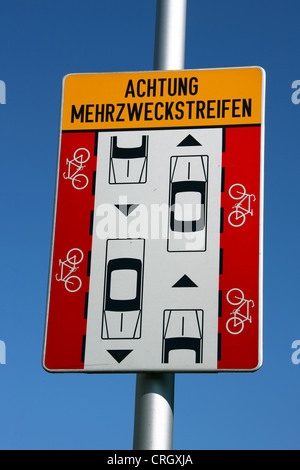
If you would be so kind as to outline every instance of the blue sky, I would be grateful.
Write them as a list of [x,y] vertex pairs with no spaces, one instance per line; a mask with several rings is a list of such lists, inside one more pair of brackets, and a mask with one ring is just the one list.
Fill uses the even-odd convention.
[[[2,0],[0,6],[0,79],[6,83],[6,105],[0,105],[1,211],[1,290],[0,339],[6,345],[6,364],[0,364],[0,449],[132,449],[136,374],[69,374],[55,375],[46,373],[41,366],[56,173],[61,87],[62,77],[70,73],[140,71],[153,70],[153,59],[156,1],[152,0],[44,0]],[[251,374],[176,374],[175,389],[174,449],[299,449],[299,414],[300,365],[292,363],[292,341],[300,340],[299,289],[299,219],[297,205],[299,198],[300,105],[292,104],[292,81],[300,79],[299,2],[295,0],[208,1],[188,0],[185,69],[194,69],[259,65],[265,69],[267,78],[265,152],[264,293],[264,364],[258,372]]]

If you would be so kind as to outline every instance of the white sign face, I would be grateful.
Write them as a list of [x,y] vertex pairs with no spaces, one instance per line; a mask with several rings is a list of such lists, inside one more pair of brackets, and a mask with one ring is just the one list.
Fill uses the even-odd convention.
[[103,74],[76,74],[67,76],[64,81],[56,198],[43,364],[48,371],[105,372],[177,371],[183,372],[254,371],[262,364],[262,245],[264,72],[257,67],[230,69],[169,71]]
[[220,251],[220,216],[222,141],[222,129],[169,129],[117,132],[99,132],[97,155],[102,156],[98,160],[96,184],[90,283],[84,365],[85,370],[112,370],[117,363],[119,369],[165,370],[169,368],[179,370],[213,369],[217,367],[219,255]]

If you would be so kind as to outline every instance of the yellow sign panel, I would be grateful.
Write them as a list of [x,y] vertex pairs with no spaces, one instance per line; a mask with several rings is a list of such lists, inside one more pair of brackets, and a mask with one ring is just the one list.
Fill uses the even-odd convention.
[[261,124],[262,118],[262,94],[264,78],[264,70],[258,67],[172,71],[138,72],[115,73],[105,74],[72,74],[65,77],[64,81],[62,131],[78,131],[100,129],[124,129],[176,127],[195,126],[200,127]]

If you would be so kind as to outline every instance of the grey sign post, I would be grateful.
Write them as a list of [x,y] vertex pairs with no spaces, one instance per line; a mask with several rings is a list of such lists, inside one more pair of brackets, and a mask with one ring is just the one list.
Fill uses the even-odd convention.
[[[175,373],[138,373],[136,380],[135,414],[133,448],[135,450],[171,450],[173,445],[174,388]],[[187,0],[157,0],[154,58],[154,70],[184,70],[186,18]]]

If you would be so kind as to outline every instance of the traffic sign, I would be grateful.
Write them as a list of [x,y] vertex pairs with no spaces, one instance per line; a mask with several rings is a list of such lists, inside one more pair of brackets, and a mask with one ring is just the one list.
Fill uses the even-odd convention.
[[265,73],[259,66],[243,68],[100,74],[75,74],[66,76],[63,82],[62,111],[54,222],[43,360],[43,366],[50,371],[101,372],[164,372],[254,371],[262,364],[262,232],[263,210],[263,152]]

